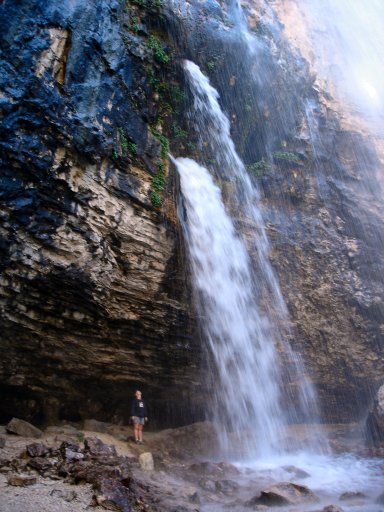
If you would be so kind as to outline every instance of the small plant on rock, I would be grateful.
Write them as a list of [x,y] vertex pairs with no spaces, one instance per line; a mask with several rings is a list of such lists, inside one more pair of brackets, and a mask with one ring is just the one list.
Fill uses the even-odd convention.
[[175,122],[173,122],[171,128],[173,134],[176,138],[185,139],[188,137],[188,133],[184,130]]
[[261,176],[270,170],[271,167],[268,161],[266,161],[264,157],[262,159],[252,164],[247,165],[246,168],[248,171],[256,176]]
[[281,160],[285,160],[285,161],[297,163],[301,161],[297,154],[291,152],[283,151],[274,151],[272,154],[273,159]]
[[166,64],[169,63],[170,59],[163,47],[162,43],[161,42],[156,36],[152,35],[148,39],[147,43],[147,47],[153,51],[154,56],[155,60],[162,64]]

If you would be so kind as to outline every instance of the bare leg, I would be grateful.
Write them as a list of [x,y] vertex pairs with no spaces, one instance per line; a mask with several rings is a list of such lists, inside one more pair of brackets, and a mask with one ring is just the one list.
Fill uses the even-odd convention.
[[134,423],[134,433],[135,441],[138,441],[139,439],[139,429],[140,425],[138,423]]
[[137,425],[138,427],[138,438],[141,443],[143,439],[142,440],[142,435],[143,425],[139,424]]

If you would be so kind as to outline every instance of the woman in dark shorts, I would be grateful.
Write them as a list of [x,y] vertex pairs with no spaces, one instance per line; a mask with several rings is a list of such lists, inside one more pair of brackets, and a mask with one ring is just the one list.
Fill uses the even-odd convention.
[[135,394],[135,398],[133,398],[131,408],[131,418],[133,422],[134,428],[134,434],[135,442],[139,444],[143,444],[142,433],[143,427],[145,423],[148,419],[147,414],[147,408],[145,403],[142,399],[142,394],[140,390],[136,390]]

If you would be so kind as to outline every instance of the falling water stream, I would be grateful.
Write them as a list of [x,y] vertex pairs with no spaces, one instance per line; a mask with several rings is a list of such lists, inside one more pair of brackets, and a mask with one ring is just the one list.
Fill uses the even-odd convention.
[[[177,159],[176,164],[180,173],[183,194],[186,206],[185,232],[196,286],[200,313],[204,319],[203,326],[214,362],[214,372],[218,374],[214,390],[213,416],[223,449],[228,450],[235,442],[250,456],[279,452],[285,449],[282,427],[293,420],[297,412],[292,404],[288,403],[282,408],[280,363],[275,346],[277,342],[288,355],[295,372],[301,370],[300,360],[283,341],[278,325],[288,314],[275,276],[267,256],[269,247],[261,214],[258,205],[258,192],[252,185],[231,139],[229,121],[220,108],[216,91],[194,63],[186,61],[184,65],[194,95],[195,119],[202,141],[207,139],[206,129],[209,125],[209,143],[215,156],[220,179],[231,186],[231,210],[236,212],[234,217],[251,226],[253,240],[247,242],[235,228],[234,221],[224,207],[219,189],[207,170],[190,159]],[[301,404],[313,402],[310,387],[304,379],[298,393]],[[251,247],[257,248],[257,266],[251,260],[248,253]],[[267,301],[267,307],[262,307],[261,301]]]
[[[236,460],[239,468],[245,468],[244,479],[269,482],[296,481],[287,468],[294,466],[308,472],[308,479],[303,482],[319,496],[321,506],[336,503],[343,492],[361,492],[360,500],[342,503],[343,511],[376,512],[384,508],[374,501],[382,490],[382,468],[377,460],[363,459],[353,455],[332,455],[327,449],[327,443],[322,432],[310,426],[312,442],[297,439],[293,444],[286,436],[288,425],[300,421],[318,422],[315,394],[305,375],[300,357],[294,353],[286,340],[289,331],[287,310],[275,275],[268,259],[269,245],[259,203],[259,193],[250,180],[231,138],[229,120],[220,107],[219,95],[196,64],[185,60],[184,68],[194,99],[194,108],[189,117],[199,136],[201,163],[188,158],[173,158],[180,175],[182,198],[181,218],[190,261],[197,308],[202,330],[207,341],[211,373],[209,411],[221,444],[221,456]],[[253,37],[248,34],[237,2],[231,2],[239,28],[252,54]],[[284,391],[295,379],[296,385],[294,397]],[[204,505],[201,510],[222,510],[222,505]],[[310,510],[307,506],[296,506],[294,510]],[[290,369],[282,368],[288,360]],[[240,505],[230,510],[244,510]]]

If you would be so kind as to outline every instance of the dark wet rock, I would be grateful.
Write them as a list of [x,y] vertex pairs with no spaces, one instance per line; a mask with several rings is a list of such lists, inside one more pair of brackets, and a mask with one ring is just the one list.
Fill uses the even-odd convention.
[[199,480],[199,486],[203,489],[210,492],[215,492],[216,490],[216,481],[208,478],[203,478]]
[[77,495],[76,491],[70,490],[53,489],[50,493],[51,496],[62,499],[67,502],[71,502],[76,499]]
[[51,469],[57,462],[58,461],[53,461],[47,458],[35,457],[28,462],[28,466],[40,472],[44,472],[47,470]]
[[331,505],[324,507],[321,512],[344,512],[342,508],[335,505]]
[[190,492],[186,495],[188,499],[191,503],[198,504],[199,504],[201,503],[201,499],[199,494],[197,491],[193,491],[191,492]]
[[33,443],[26,446],[26,448],[27,454],[31,457],[43,457],[49,454],[50,453],[50,449],[45,445],[41,443]]
[[368,415],[366,424],[367,434],[368,440],[374,445],[380,446],[380,445],[384,444],[384,384],[379,389],[375,397],[373,406],[371,410]]
[[73,465],[69,462],[62,462],[58,464],[57,469],[57,474],[60,478],[64,478],[68,477],[73,469]]
[[131,495],[128,489],[124,486],[118,483],[116,480],[105,478],[98,482],[96,487],[97,491],[96,500],[99,505],[109,510],[117,510],[123,512],[130,512],[132,509],[129,503],[130,501]]
[[216,466],[214,463],[205,461],[201,462],[195,463],[189,466],[188,471],[189,471],[198,475],[203,475],[201,474],[208,475],[212,474],[215,472]]
[[61,443],[59,450],[63,458],[69,460],[81,460],[84,458],[84,454],[81,451],[80,446],[76,443],[69,441],[65,441]]
[[190,507],[183,505],[179,505],[175,507],[172,507],[170,510],[170,512],[193,512],[197,511],[198,512],[198,509],[193,508],[192,510]]
[[66,447],[63,453],[63,457],[67,460],[71,461],[78,460],[83,460],[84,458],[84,454],[80,452],[76,452]]
[[217,477],[221,477],[229,475],[237,475],[241,472],[233,465],[229,463],[224,462],[216,463],[205,461],[192,464],[188,467],[188,471],[199,476],[204,475],[209,475]]
[[342,501],[350,500],[361,499],[367,498],[367,497],[364,493],[357,491],[347,491],[349,492],[345,492],[338,498]]
[[295,478],[300,479],[308,478],[311,475],[305,471],[301,469],[291,465],[292,466],[284,466],[283,469],[289,473],[291,473]]
[[21,453],[19,457],[15,457],[10,460],[9,461],[9,466],[14,470],[19,473],[27,472],[27,470],[28,460],[25,460],[25,453]]
[[35,438],[39,438],[42,436],[43,432],[39,429],[30,423],[18,418],[14,418],[7,424],[6,428],[8,432],[21,436]]
[[84,443],[86,453],[94,457],[116,457],[117,455],[116,449],[114,446],[103,443],[100,439],[96,438],[85,438]]
[[217,481],[216,482],[216,488],[217,492],[220,492],[228,496],[232,495],[239,489],[239,485],[234,481],[230,480],[219,480]]
[[69,466],[67,464],[62,470],[67,470],[71,475],[72,480],[76,483],[83,481],[90,483],[100,482],[103,478],[125,480],[129,480],[131,475],[130,462],[125,458],[117,458],[113,459],[109,459],[109,464],[103,464],[101,460],[95,461],[82,461],[76,462]]
[[283,482],[283,483],[276,484],[261,492],[262,493],[251,500],[246,504],[249,506],[261,504],[271,506],[295,505],[305,503],[319,501],[318,497],[307,487],[296,484]]
[[34,476],[28,475],[11,475],[13,476],[9,477],[7,481],[9,485],[14,486],[24,487],[29,486],[36,484],[37,480],[38,479]]

